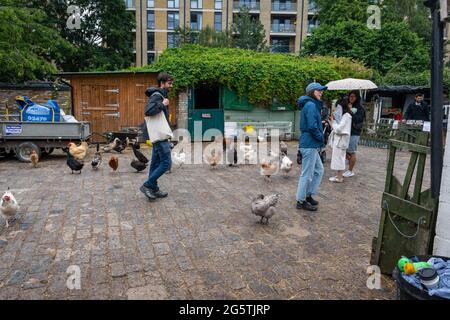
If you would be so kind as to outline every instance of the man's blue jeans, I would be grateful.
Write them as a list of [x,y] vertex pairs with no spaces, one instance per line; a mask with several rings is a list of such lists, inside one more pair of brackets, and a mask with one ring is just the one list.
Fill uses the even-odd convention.
[[320,149],[312,148],[299,148],[302,155],[302,170],[298,185],[297,196],[297,201],[305,201],[306,197],[308,196],[317,194],[318,189],[320,185],[323,175],[324,169],[319,153]]
[[155,192],[159,191],[158,183],[157,182],[158,178],[162,176],[166,171],[170,169],[171,165],[171,150],[169,140],[159,141],[154,143],[152,147],[153,148],[148,180],[143,185],[149,188]]

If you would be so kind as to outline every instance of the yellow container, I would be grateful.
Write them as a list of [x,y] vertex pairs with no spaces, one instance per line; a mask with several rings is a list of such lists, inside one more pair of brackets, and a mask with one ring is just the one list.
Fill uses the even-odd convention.
[[146,140],[146,144],[151,147],[152,145],[151,141],[150,140]]

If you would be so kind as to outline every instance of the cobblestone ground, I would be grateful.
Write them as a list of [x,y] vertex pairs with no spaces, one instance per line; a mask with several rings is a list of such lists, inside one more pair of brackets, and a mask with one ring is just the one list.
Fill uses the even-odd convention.
[[[147,171],[135,174],[130,166],[133,151],[127,150],[120,156],[119,172],[112,173],[105,160],[99,171],[93,171],[88,162],[81,175],[72,175],[65,163],[65,156],[59,152],[41,161],[36,169],[15,160],[0,159],[0,187],[11,187],[21,205],[20,215],[9,229],[4,228],[4,221],[0,217],[0,299],[125,299],[129,298],[172,299],[394,299],[394,282],[387,277],[382,277],[382,290],[369,290],[366,286],[372,239],[378,232],[381,195],[384,186],[387,150],[360,147],[357,175],[346,180],[344,184],[333,184],[327,180],[331,174],[328,161],[319,196],[320,210],[310,215],[295,209],[295,196],[299,171],[298,166],[287,178],[275,175],[270,183],[264,181],[257,166],[222,167],[212,170],[206,165],[189,165],[163,176],[160,180],[161,188],[169,192],[168,198],[150,204],[138,189],[147,176]],[[272,192],[282,193],[277,213],[266,227],[250,211],[251,198],[260,193],[268,194]],[[81,290],[69,290],[66,285],[67,267],[78,264],[81,271]],[[406,171],[408,153],[400,153],[397,157],[400,169]],[[290,159],[295,160],[297,142],[289,144]],[[92,148],[87,159],[93,155]]]

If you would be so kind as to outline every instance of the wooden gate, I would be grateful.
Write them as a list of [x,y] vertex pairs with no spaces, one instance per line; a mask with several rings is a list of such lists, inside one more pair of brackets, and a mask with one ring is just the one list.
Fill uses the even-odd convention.
[[[385,187],[381,202],[382,210],[378,238],[374,238],[371,263],[380,266],[382,273],[391,274],[400,256],[410,256],[424,254],[431,254],[436,222],[437,201],[431,197],[431,189],[422,190],[426,159],[431,150],[428,146],[429,134],[423,133],[417,136],[415,143],[406,142],[398,140],[390,140],[390,148]],[[399,149],[408,150],[411,156],[406,174],[403,183],[394,175],[394,168],[396,153]],[[409,193],[415,170],[416,174],[413,191]]]
[[82,95],[81,104],[81,120],[91,122],[92,142],[104,142],[107,140],[101,136],[108,132],[115,131],[119,131],[120,125],[119,88],[107,85],[82,85],[81,88]]

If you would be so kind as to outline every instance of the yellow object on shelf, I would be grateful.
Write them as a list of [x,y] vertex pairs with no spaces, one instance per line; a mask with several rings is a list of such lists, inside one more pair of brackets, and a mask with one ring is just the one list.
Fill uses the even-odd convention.
[[244,130],[244,132],[249,133],[253,133],[254,131],[254,126],[252,125],[247,125],[243,128]]
[[152,145],[151,141],[150,140],[146,140],[146,144],[151,147]]

